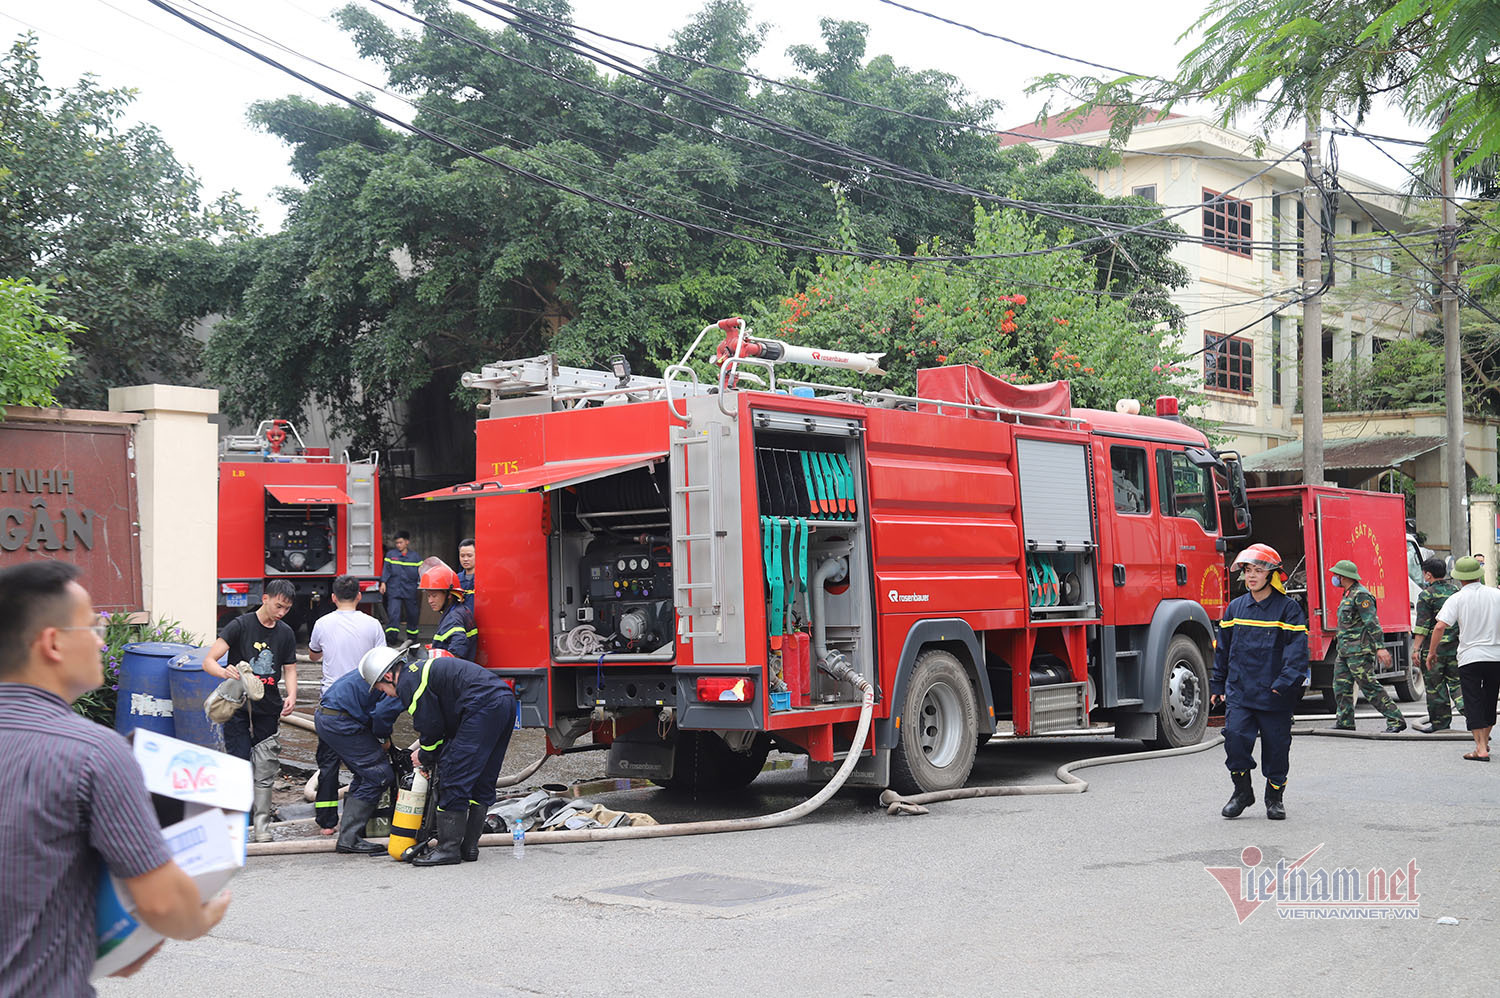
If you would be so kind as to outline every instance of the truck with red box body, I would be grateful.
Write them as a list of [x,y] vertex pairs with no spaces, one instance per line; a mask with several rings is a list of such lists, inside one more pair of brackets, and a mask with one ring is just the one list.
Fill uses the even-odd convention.
[[[1214,629],[1227,599],[1226,536],[1243,538],[1249,522],[1237,456],[1214,454],[1203,434],[1174,419],[1071,408],[1068,385],[1012,386],[969,366],[921,371],[917,398],[778,379],[774,363],[734,352],[721,368],[719,385],[701,385],[685,363],[668,368],[665,379],[558,367],[550,356],[500,363],[464,377],[466,386],[491,391],[490,417],[477,422],[477,479],[410,499],[477,499],[479,661],[514,681],[523,725],[546,728],[552,748],[562,750],[586,732],[610,744],[609,772],[684,788],[734,788],[755,778],[772,744],[810,756],[810,773],[828,773],[853,750],[860,758],[849,782],[930,791],[964,784],[979,745],[1007,723],[1017,736],[1045,735],[1105,721],[1117,736],[1177,746],[1199,742],[1206,726]],[[874,722],[863,745],[851,746],[862,695],[831,666],[845,665],[875,687]],[[1232,523],[1222,523],[1215,473],[1225,480]],[[762,391],[735,384],[752,368],[770,379]]]
[[333,460],[328,448],[305,446],[295,428],[286,420],[265,420],[252,435],[227,436],[221,440],[218,500],[218,622],[258,606],[267,580],[281,578],[293,583],[298,594],[287,622],[295,629],[332,608],[330,589],[335,576],[347,573],[360,577],[362,605],[379,602],[379,564],[378,457],[372,454],[366,461]]
[[1364,585],[1376,599],[1378,615],[1393,662],[1374,674],[1379,681],[1394,685],[1398,700],[1415,701],[1426,696],[1422,671],[1411,663],[1411,604],[1409,590],[1405,501],[1403,495],[1324,486],[1297,485],[1248,489],[1248,499],[1254,527],[1252,541],[1270,544],[1280,554],[1287,572],[1286,593],[1301,602],[1309,623],[1309,655],[1312,665],[1311,689],[1321,691],[1328,711],[1333,712],[1332,673],[1336,652],[1337,612],[1343,593],[1330,585],[1330,568],[1342,559],[1354,561]]

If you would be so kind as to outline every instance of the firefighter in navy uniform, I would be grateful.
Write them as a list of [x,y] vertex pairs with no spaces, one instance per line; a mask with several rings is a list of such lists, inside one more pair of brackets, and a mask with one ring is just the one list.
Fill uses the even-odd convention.
[[381,575],[380,591],[385,597],[387,620],[385,629],[388,643],[416,642],[419,632],[418,585],[422,556],[410,549],[410,535],[406,530],[396,533],[395,547],[386,552]]
[[[394,783],[395,774],[384,749],[402,707],[401,702],[372,689],[358,669],[339,677],[322,696],[314,718],[320,742],[334,751],[353,776],[344,804],[336,852],[386,856],[387,848],[363,839],[363,832],[368,821],[374,816],[383,792]],[[378,648],[372,650],[394,655],[394,649]]]
[[462,591],[459,575],[445,565],[437,564],[425,570],[421,576],[419,587],[428,604],[429,608],[440,615],[440,621],[433,636],[432,647],[444,649],[457,658],[472,660],[477,649],[476,643],[477,629],[471,605],[461,601]]
[[437,768],[437,847],[411,861],[418,866],[447,865],[478,859],[478,843],[488,808],[496,800],[496,783],[514,726],[517,706],[511,687],[496,674],[471,661],[437,654],[423,655],[383,648],[368,652],[359,668],[366,681],[388,696],[397,697],[410,714],[419,737],[419,746],[413,753],[413,763],[425,769]]
[[1288,773],[1293,711],[1310,679],[1306,617],[1298,604],[1286,595],[1281,586],[1279,553],[1266,544],[1252,544],[1235,559],[1230,570],[1242,569],[1246,592],[1231,601],[1221,622],[1210,689],[1212,702],[1226,701],[1224,736],[1227,766],[1235,788],[1221,813],[1226,818],[1238,817],[1255,799],[1251,778],[1255,763],[1252,753],[1258,735],[1261,742],[1261,760],[1266,779],[1266,810],[1269,820],[1285,819],[1283,796]]

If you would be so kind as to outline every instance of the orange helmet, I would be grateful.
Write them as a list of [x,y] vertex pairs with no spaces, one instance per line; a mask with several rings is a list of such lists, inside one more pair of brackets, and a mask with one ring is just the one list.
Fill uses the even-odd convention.
[[454,593],[462,593],[459,576],[449,567],[441,563],[428,568],[420,575],[419,590],[429,590],[446,591]]
[[1231,571],[1246,566],[1259,567],[1270,571],[1274,571],[1282,569],[1281,559],[1278,552],[1267,544],[1255,543],[1243,550],[1235,559],[1230,567]]

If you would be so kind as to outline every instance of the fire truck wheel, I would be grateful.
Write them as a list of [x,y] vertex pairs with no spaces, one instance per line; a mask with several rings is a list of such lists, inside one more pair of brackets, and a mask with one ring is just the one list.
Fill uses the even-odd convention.
[[1167,652],[1162,707],[1158,715],[1158,736],[1152,741],[1156,748],[1172,748],[1195,744],[1202,740],[1208,720],[1208,675],[1201,650],[1195,641],[1184,635],[1177,635],[1170,644]]
[[1408,658],[1405,666],[1404,678],[1393,683],[1396,699],[1402,702],[1411,702],[1425,699],[1426,692],[1425,681],[1422,671],[1411,663]]
[[932,792],[962,787],[967,780],[974,762],[978,743],[978,711],[975,693],[962,664],[949,651],[931,650],[921,654],[912,668],[901,709],[901,726],[891,757],[891,787],[902,793]]
[[749,785],[761,772],[771,747],[770,738],[763,733],[758,735],[746,754],[732,751],[720,736],[711,731],[685,731],[678,729],[674,749],[674,775],[669,779],[654,781],[664,788],[673,792],[707,794],[740,790]]

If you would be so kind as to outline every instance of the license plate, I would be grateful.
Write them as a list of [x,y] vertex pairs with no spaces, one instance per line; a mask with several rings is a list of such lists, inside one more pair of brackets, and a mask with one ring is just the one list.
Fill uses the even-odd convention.
[[248,604],[248,594],[226,594],[225,599],[225,605],[229,607],[246,607]]

